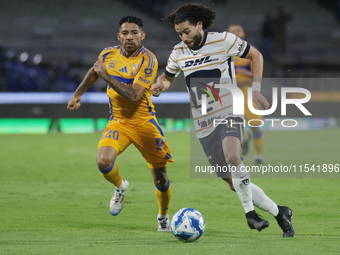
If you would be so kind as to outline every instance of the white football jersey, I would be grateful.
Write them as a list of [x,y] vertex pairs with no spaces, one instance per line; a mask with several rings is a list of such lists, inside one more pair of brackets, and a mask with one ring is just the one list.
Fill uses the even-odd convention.
[[[233,116],[232,97],[229,89],[218,86],[215,84],[225,84],[237,86],[236,82],[233,56],[245,57],[249,53],[250,46],[247,42],[238,37],[233,34],[226,32],[219,33],[215,32],[206,33],[203,42],[199,48],[195,50],[189,49],[184,42],[177,44],[174,48],[170,56],[165,70],[165,74],[171,77],[177,77],[182,70],[185,77],[187,87],[191,100],[192,117],[194,122],[197,137],[202,138],[210,134],[214,130],[213,119],[223,119]],[[206,111],[202,111],[202,100],[206,101]]]

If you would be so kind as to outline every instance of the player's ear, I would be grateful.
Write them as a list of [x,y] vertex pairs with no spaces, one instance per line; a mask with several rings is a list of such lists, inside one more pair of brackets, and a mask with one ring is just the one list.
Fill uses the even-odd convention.
[[203,22],[202,21],[198,21],[196,27],[197,25],[197,27],[200,32],[203,28]]
[[117,35],[117,39],[120,40],[120,33],[118,31]]
[[142,30],[141,36],[141,40],[144,40],[146,36],[146,33],[143,31]]

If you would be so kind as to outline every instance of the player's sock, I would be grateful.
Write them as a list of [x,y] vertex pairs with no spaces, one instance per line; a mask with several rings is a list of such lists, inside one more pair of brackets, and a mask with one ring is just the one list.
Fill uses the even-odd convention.
[[99,168],[100,171],[104,177],[106,179],[110,182],[117,187],[119,187],[122,183],[122,178],[118,171],[118,168],[116,164],[114,163],[112,163],[112,164],[109,168],[104,170]]
[[127,189],[129,185],[127,181],[126,180],[122,180],[121,185],[116,187],[118,190],[126,190]]
[[245,171],[241,171],[245,169],[245,166],[243,162],[238,166],[236,167],[236,171],[232,171],[232,180],[234,188],[236,191],[238,195],[243,207],[244,207],[245,213],[247,213],[254,210],[252,199],[252,192],[250,186],[249,188],[250,179],[249,175],[250,174]]
[[264,136],[262,131],[259,132],[261,133],[255,134],[254,132],[254,139],[255,151],[257,155],[262,155],[263,144]]
[[262,189],[253,183],[250,183],[249,185],[251,189],[253,198],[253,201],[254,205],[263,210],[268,212],[275,217],[278,215],[279,211],[277,204],[270,199],[264,192]]
[[167,186],[163,188],[156,186],[155,187],[155,196],[156,196],[159,208],[159,213],[164,216],[165,215],[169,214],[169,208],[172,196],[172,190],[169,179],[168,182]]

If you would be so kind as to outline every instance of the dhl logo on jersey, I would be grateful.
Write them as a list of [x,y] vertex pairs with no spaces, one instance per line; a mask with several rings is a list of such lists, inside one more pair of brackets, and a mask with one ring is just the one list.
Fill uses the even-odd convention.
[[206,57],[195,59],[197,60],[192,60],[184,62],[184,66],[181,67],[184,68],[185,68],[193,66],[201,65],[206,63],[210,63],[210,62],[219,60],[218,58],[212,59],[210,59],[210,56],[206,56]]

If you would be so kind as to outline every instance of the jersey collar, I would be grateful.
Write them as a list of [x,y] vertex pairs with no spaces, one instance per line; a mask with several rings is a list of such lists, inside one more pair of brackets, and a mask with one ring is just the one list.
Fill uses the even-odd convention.
[[137,51],[130,57],[137,57],[139,54],[144,48],[144,47],[142,44],[139,49],[135,50]]
[[[142,46],[141,44],[140,48],[135,51],[135,53],[129,58],[133,57],[137,57],[139,54],[144,48],[143,44]],[[120,48],[120,54],[125,57],[122,47],[121,45]]]

